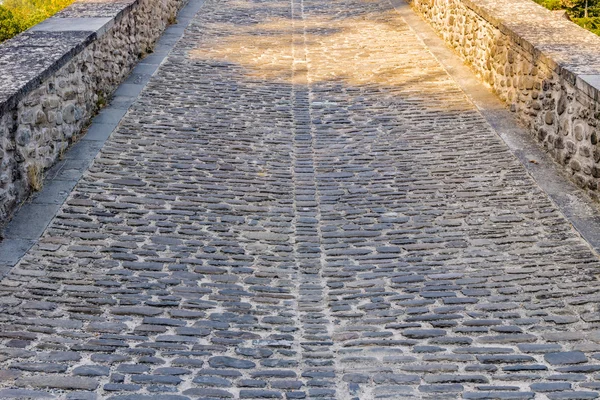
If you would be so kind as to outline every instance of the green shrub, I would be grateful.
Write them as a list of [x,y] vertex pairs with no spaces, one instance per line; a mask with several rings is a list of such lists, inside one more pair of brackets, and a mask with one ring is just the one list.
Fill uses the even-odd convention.
[[533,0],[537,3],[551,10],[558,10],[562,8],[561,1],[562,0]]
[[594,33],[598,35],[600,35],[600,17],[589,17],[587,18],[572,18],[572,21],[584,28],[589,30]]
[[600,36],[600,0],[533,0],[537,3],[551,10],[557,10],[562,9],[567,11],[567,13],[573,22],[586,29]]
[[0,5],[0,42],[8,39],[16,35],[21,31],[17,23],[14,19],[12,12],[8,9]]
[[570,16],[573,18],[600,17],[600,0],[562,0],[562,4],[563,8],[567,10]]

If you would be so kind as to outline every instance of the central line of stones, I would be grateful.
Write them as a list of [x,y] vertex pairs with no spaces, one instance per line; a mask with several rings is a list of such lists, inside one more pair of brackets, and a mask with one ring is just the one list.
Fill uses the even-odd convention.
[[326,310],[325,291],[322,274],[323,262],[323,253],[321,248],[320,213],[317,186],[315,180],[314,141],[310,108],[310,82],[308,78],[308,64],[306,48],[306,29],[303,0],[291,0],[293,27],[293,80],[292,91],[294,130],[294,146],[293,171],[295,182],[294,200],[296,208],[296,260],[299,272],[298,305],[301,328],[301,360],[302,378],[307,388],[309,397],[327,397],[336,398],[335,382],[336,374],[332,348],[333,344],[329,329],[331,321]]

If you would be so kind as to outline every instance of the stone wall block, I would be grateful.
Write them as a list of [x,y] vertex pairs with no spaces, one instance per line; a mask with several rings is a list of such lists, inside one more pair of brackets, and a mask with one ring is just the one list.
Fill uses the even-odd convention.
[[22,94],[11,110],[6,103],[0,117],[0,223],[6,219],[17,204],[26,198],[31,190],[27,181],[27,169],[31,166],[49,168],[69,144],[82,130],[97,111],[99,95],[107,99],[142,56],[148,54],[161,33],[187,0],[140,0],[132,6],[123,2],[124,12],[115,14],[115,21],[111,28],[78,50],[68,54],[70,59],[42,80],[38,87],[30,88]]

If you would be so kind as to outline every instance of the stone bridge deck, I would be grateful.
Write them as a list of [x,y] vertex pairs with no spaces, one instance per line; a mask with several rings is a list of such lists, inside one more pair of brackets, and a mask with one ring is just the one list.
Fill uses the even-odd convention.
[[294,399],[593,399],[600,394],[599,259],[403,18],[386,1],[334,0],[208,0],[64,203],[42,238],[0,282],[0,397],[85,400]]

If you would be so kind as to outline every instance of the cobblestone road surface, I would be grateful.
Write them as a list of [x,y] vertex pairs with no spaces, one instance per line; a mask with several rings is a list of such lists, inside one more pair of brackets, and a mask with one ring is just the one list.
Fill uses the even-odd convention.
[[0,398],[150,400],[227,399],[592,399],[600,393],[599,259],[569,225],[417,37],[385,1],[331,0],[208,0],[205,5],[35,247],[0,283]]

